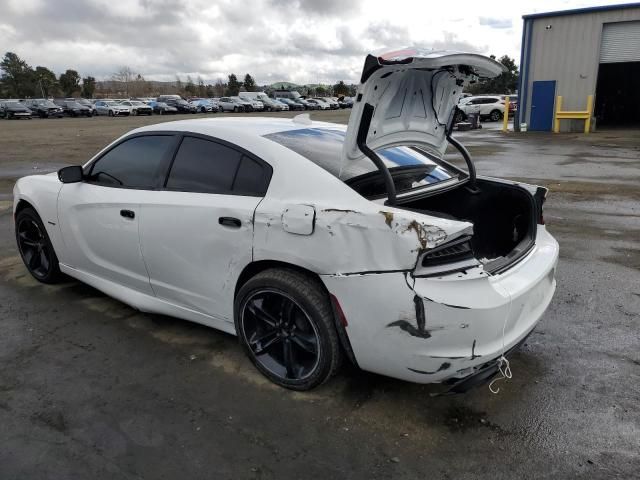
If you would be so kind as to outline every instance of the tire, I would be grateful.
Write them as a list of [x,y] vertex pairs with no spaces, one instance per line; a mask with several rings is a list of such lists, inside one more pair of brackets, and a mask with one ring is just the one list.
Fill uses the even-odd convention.
[[233,110],[236,114],[239,110],[237,106],[235,106]]
[[491,121],[497,121],[501,120],[503,115],[502,114],[499,110],[496,109],[491,111],[489,117]]
[[459,123],[464,121],[466,117],[466,116],[462,111],[458,111],[460,112],[457,112],[454,121],[454,123]]
[[108,111],[108,116],[112,117],[114,116],[114,112],[111,110]]
[[319,280],[294,270],[282,268],[266,270],[254,276],[241,287],[235,299],[234,308],[235,325],[239,341],[245,352],[256,368],[273,383],[289,389],[301,391],[310,390],[324,383],[336,373],[340,366],[343,354],[335,325],[331,303]]
[[164,114],[164,110],[160,109],[159,112],[160,115],[163,115]]
[[60,271],[57,256],[52,245],[45,228],[38,214],[30,207],[26,207],[17,213],[15,223],[15,230],[16,240],[21,257],[30,274],[37,280],[43,283],[50,284],[57,283],[64,277]]
[[138,110],[134,109],[131,111],[131,115],[133,116],[137,116],[137,111]]

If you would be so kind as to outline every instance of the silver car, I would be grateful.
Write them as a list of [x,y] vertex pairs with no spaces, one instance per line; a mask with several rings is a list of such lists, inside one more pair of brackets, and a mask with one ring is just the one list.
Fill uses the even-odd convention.
[[95,110],[97,115],[120,116],[130,116],[130,108],[115,101],[111,100],[100,100],[95,103]]

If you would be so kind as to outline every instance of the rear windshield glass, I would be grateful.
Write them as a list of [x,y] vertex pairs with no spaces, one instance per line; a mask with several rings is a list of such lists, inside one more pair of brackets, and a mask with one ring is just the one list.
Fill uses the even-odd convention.
[[[346,182],[366,174],[377,172],[377,168],[369,158],[352,161],[345,161],[343,166],[341,159],[343,142],[345,138],[345,131],[339,129],[323,128],[307,128],[273,133],[265,135],[266,138],[282,145],[305,157],[335,176]],[[458,175],[436,164],[428,157],[416,149],[402,146],[377,150],[376,152],[390,170],[414,167],[421,170],[425,175],[416,177],[408,188],[414,188],[450,179]]]

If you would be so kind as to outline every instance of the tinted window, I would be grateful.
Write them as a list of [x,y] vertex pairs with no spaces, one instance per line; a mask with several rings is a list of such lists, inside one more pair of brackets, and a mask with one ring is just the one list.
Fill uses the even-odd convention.
[[233,187],[234,193],[250,195],[257,195],[262,196],[266,192],[267,182],[265,176],[265,169],[262,165],[246,156],[242,156],[242,160],[235,179]]
[[[268,134],[264,137],[284,146],[305,157],[335,176],[346,181],[378,170],[371,160],[367,158],[342,162],[342,149],[345,137],[345,131],[340,129],[320,128],[305,128]],[[455,175],[438,165],[422,153],[410,147],[401,146],[377,150],[376,152],[390,170],[400,167],[423,167],[428,173],[422,181],[424,183],[434,183],[451,178]]]
[[166,186],[170,189],[195,192],[210,193],[229,193],[232,189],[233,182],[241,159],[241,154],[237,151],[218,143],[193,137],[184,137],[174,161]]
[[116,146],[99,159],[92,167],[89,180],[103,185],[116,187],[153,188],[164,158],[173,141],[173,136],[152,135],[132,138]]

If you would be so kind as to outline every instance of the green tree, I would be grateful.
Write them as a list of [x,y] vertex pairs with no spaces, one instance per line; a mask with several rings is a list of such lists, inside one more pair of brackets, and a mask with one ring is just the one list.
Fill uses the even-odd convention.
[[315,88],[315,92],[318,97],[326,96],[328,92],[326,88],[324,86],[320,85],[319,85]]
[[[508,70],[497,77],[471,85],[466,89],[469,93],[476,94],[508,94],[513,93],[517,90],[519,73],[515,60],[504,54],[498,61],[504,65]],[[491,55],[491,58],[495,59],[495,55]]]
[[57,78],[54,72],[43,66],[36,66],[34,74],[34,96],[38,96],[47,97],[56,95],[59,91],[59,88]]
[[333,86],[333,95],[336,96],[341,96],[348,95],[349,93],[349,88],[342,80]]
[[197,95],[202,98],[208,96],[207,93],[207,89],[201,76],[199,75],[197,79]]
[[2,74],[0,78],[4,87],[5,92],[5,96],[14,97],[25,97],[33,95],[34,77],[34,71],[29,65],[16,54],[12,52],[7,52],[0,63],[0,70]]
[[243,84],[246,91],[251,92],[256,91],[256,85],[255,81],[251,75],[247,73],[244,78],[244,80]]
[[79,88],[81,78],[77,71],[71,69],[67,69],[65,73],[61,74],[59,80],[60,87],[63,93],[67,97],[71,97]]
[[242,85],[237,79],[236,75],[232,73],[228,77],[228,81],[226,89],[226,95],[229,96],[237,96]]
[[82,96],[85,98],[93,98],[96,86],[96,82],[95,77],[89,76],[82,79]]

